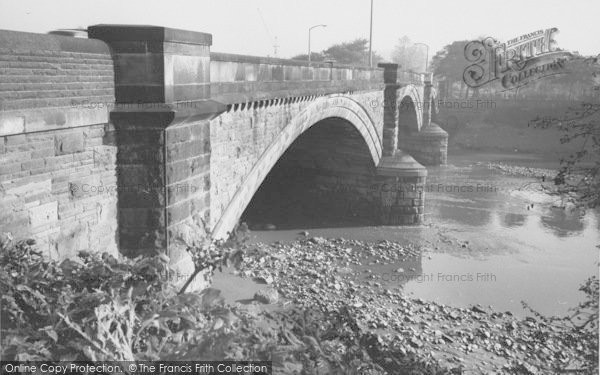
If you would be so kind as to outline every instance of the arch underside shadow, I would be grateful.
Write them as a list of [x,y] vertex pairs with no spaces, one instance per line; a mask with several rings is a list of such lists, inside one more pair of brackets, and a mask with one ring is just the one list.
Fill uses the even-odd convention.
[[338,118],[330,118],[320,121],[296,139],[276,163],[252,198],[239,220],[245,222],[253,229],[262,229],[265,224],[274,224],[280,229],[292,229],[365,225],[372,225],[377,219],[374,214],[372,202],[367,198],[367,187],[371,185],[376,174],[376,168],[365,141],[352,125],[345,120]]
[[408,135],[418,133],[420,129],[419,116],[420,112],[417,107],[418,104],[414,103],[413,99],[409,96],[405,96],[400,103],[398,113],[398,132],[399,136]]
[[[413,132],[419,132],[423,125],[423,115],[422,111],[423,107],[423,99],[421,94],[417,88],[413,85],[407,85],[399,89],[397,107],[400,115],[405,117],[403,122],[403,118],[399,118],[399,130],[409,129]],[[410,118],[411,123],[406,123],[407,118]]]
[[249,203],[269,173],[282,156],[299,137],[317,124],[326,125],[336,121],[349,125],[362,141],[365,153],[368,157],[370,163],[373,167],[378,164],[382,154],[382,144],[372,120],[361,105],[347,96],[341,95],[333,95],[317,99],[292,119],[289,123],[265,151],[246,177],[212,230],[213,238],[223,238],[236,224]]

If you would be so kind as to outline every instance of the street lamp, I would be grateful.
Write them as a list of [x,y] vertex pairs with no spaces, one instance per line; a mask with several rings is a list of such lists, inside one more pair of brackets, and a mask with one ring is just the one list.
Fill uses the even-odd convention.
[[320,25],[315,25],[309,28],[308,35],[308,66],[310,66],[311,62],[311,30],[317,27],[327,27],[327,25],[323,24],[318,24]]
[[422,45],[426,47],[427,49],[426,55],[426,59],[425,72],[429,71],[428,70],[428,60],[429,46],[427,44],[423,43],[416,43],[413,45]]
[[372,40],[373,20],[373,0],[371,0],[370,19],[370,25],[369,44],[369,67],[373,68],[372,67],[373,65],[372,56],[373,58],[372,49]]

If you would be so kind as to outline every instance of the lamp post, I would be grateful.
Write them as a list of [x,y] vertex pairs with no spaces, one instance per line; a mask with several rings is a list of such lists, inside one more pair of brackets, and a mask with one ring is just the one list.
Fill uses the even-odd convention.
[[373,0],[371,0],[370,19],[370,26],[369,45],[369,67],[373,68],[371,67],[373,66],[372,59],[372,40],[373,20]]
[[426,47],[426,59],[425,72],[429,71],[428,70],[428,60],[429,46],[427,44],[423,43],[416,43],[413,45],[422,45]]
[[308,66],[310,66],[311,62],[311,30],[317,27],[325,27],[328,25],[320,24],[319,25],[315,25],[309,28],[308,35]]

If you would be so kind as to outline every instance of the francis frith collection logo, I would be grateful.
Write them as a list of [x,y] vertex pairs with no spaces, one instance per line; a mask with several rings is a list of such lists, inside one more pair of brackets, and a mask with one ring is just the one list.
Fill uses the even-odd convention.
[[539,30],[510,40],[504,43],[500,43],[496,39],[489,37],[482,40],[471,41],[465,46],[464,53],[466,60],[471,64],[466,67],[463,74],[463,80],[470,88],[475,88],[498,81],[504,90],[515,89],[536,80],[553,75],[564,73],[565,64],[572,56],[570,52],[559,50],[553,37],[558,31],[557,27],[544,30]]

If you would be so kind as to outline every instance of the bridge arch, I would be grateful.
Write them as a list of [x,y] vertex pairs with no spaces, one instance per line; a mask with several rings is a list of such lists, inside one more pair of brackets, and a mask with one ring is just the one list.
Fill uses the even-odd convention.
[[419,132],[423,125],[423,99],[421,93],[415,85],[410,84],[399,89],[397,106],[398,110],[398,121],[399,133],[406,132]]
[[291,119],[285,127],[267,148],[244,179],[213,228],[212,232],[214,238],[223,238],[235,225],[259,188],[267,176],[279,160],[296,140],[315,125],[327,120],[340,120],[350,125],[360,136],[368,150],[368,154],[373,166],[377,166],[382,155],[382,144],[379,133],[373,121],[362,105],[349,97],[341,94],[320,97]]

